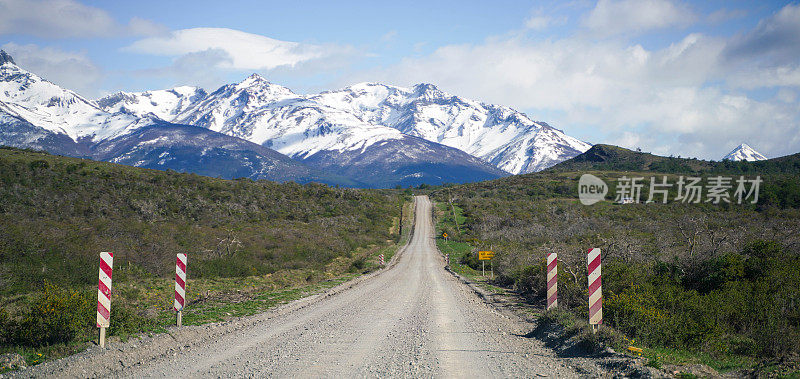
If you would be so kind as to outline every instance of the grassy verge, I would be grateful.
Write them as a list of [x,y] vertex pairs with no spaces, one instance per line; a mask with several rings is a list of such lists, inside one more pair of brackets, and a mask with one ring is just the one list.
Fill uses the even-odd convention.
[[[192,279],[191,263],[189,266],[187,285],[187,305],[183,313],[183,325],[198,325],[256,314],[286,303],[319,293],[359,276],[378,269],[378,255],[382,253],[388,262],[408,236],[403,237],[399,243],[389,242],[385,245],[356,250],[352,257],[335,259],[322,270],[307,269],[285,270],[259,276],[206,278]],[[175,313],[172,309],[174,280],[149,275],[135,265],[124,265],[115,269],[111,324],[109,341],[125,341],[138,335],[165,332],[166,328],[175,325]],[[88,343],[94,343],[96,329],[80,329],[78,335],[69,342],[48,344],[36,347],[13,345],[0,346],[0,354],[17,353],[23,356],[29,366],[70,355],[85,349]],[[78,297],[80,304],[91,304],[97,289],[89,288],[68,291],[52,286],[51,290],[30,293],[6,300],[6,308],[25,307],[29,304],[42,301],[42,296],[51,300],[45,306],[48,313],[42,316],[51,318],[75,304],[69,297]],[[89,306],[77,313],[94,316]],[[0,368],[1,373],[10,368]]]
[[[596,349],[602,346],[609,346],[619,352],[635,356],[639,355],[628,350],[632,346],[644,349],[642,355],[647,359],[648,365],[658,368],[668,365],[679,366],[697,364],[707,365],[722,373],[739,370],[751,370],[758,369],[760,373],[775,372],[788,376],[800,374],[796,369],[748,355],[723,352],[711,354],[702,350],[683,349],[654,344],[646,344],[631,337],[620,331],[605,325],[598,334],[593,334],[582,312],[564,308],[546,313],[542,308],[542,298],[530,293],[522,304],[532,316],[539,317],[541,321],[559,327],[564,339],[575,338],[588,349]],[[519,292],[520,281],[509,280],[507,276],[491,280],[482,276],[476,250],[489,249],[488,243],[477,239],[468,233],[459,234],[453,220],[465,221],[462,228],[471,226],[469,218],[464,216],[464,210],[458,206],[452,207],[446,201],[435,202],[437,245],[441,253],[450,255],[450,266],[453,271],[467,278],[485,289],[498,293]],[[559,289],[575,290],[570,276],[563,273],[559,278]],[[530,272],[525,271],[513,273],[520,278],[537,271],[532,267]],[[440,235],[446,231],[450,238],[446,242]],[[617,275],[613,268],[607,275]],[[544,262],[536,262],[543,267]],[[543,283],[531,283],[535,286]]]
[[[463,235],[455,225],[454,220],[463,226],[468,219],[463,215],[463,209],[457,206],[446,203],[434,202],[436,243],[440,252],[449,256],[451,270],[479,285],[486,290],[496,293],[504,293],[506,289],[493,284],[492,277],[492,261],[487,261],[485,265],[485,274],[480,261],[476,259],[478,247],[485,248],[477,241],[463,242]],[[447,239],[442,237],[443,233],[449,234]]]
[[377,256],[383,252],[389,260],[410,229],[410,192],[394,190],[359,190],[318,185],[245,180],[223,180],[195,175],[144,169],[0,147],[0,352],[19,352],[30,365],[77,352],[96,339],[95,321],[98,252],[114,251],[114,264],[111,325],[108,331],[109,339],[125,339],[141,333],[158,332],[175,322],[172,308],[175,253],[188,253],[187,305],[183,321],[191,325],[255,313],[378,268]]

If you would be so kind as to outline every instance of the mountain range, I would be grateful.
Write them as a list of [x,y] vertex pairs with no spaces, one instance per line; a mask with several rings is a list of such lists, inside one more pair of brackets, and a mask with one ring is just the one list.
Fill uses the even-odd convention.
[[143,167],[191,172],[212,176],[278,180],[311,181],[362,187],[380,187],[476,181],[541,170],[586,151],[590,145],[569,136],[543,122],[537,122],[508,107],[486,104],[448,94],[427,83],[405,88],[373,83],[362,83],[340,90],[300,96],[255,74],[238,83],[225,85],[210,93],[194,86],[134,93],[121,92],[92,101],[47,81],[19,67],[4,51],[0,55],[0,144],[40,149],[59,154],[97,159]]

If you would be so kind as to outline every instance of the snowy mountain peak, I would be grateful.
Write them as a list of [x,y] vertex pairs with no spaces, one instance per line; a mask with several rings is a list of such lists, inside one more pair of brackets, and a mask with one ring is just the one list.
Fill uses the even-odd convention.
[[488,104],[451,95],[430,84],[422,83],[409,88],[396,87],[373,83],[361,83],[336,91],[330,91],[307,97],[315,102],[353,114],[367,123],[392,127],[406,134],[459,149],[479,158],[505,171],[517,174],[538,171],[575,156],[589,149],[590,145],[566,135],[561,131],[543,123],[534,122],[525,114],[508,107]]
[[108,112],[115,113],[120,112],[142,117],[152,115],[163,120],[171,121],[177,114],[205,98],[207,94],[202,88],[185,86],[164,90],[158,90],[135,93],[118,92],[118,93],[101,98],[96,101],[99,107]]
[[250,104],[251,107],[284,98],[291,97],[298,97],[291,90],[283,86],[269,82],[261,76],[255,73],[238,83],[225,85],[210,94],[209,98],[219,99],[224,98],[244,104]]
[[425,83],[421,83],[414,86],[413,89],[415,96],[420,97],[442,97],[446,95],[446,94],[433,84]]
[[246,90],[253,93],[268,93],[277,96],[297,96],[289,88],[276,84],[272,83],[257,73],[254,73],[233,87],[239,90]]
[[7,63],[15,64],[15,63],[12,57],[7,53],[3,50],[0,50],[0,65]]
[[4,112],[13,114],[35,126],[57,134],[66,135],[75,142],[79,139],[88,138],[94,141],[119,135],[144,125],[150,121],[123,114],[110,114],[100,109],[97,105],[74,92],[60,87],[6,60],[0,67],[0,102],[5,103]]
[[[432,84],[422,83],[406,88],[371,82],[358,83],[342,89],[300,96],[285,87],[271,83],[258,74],[253,74],[240,82],[223,86],[189,105],[181,106],[177,96],[148,105],[152,99],[139,101],[142,112],[134,113],[141,116],[151,113],[167,121],[203,127],[270,147],[293,157],[307,157],[322,151],[349,151],[411,136],[459,149],[505,171],[517,174],[541,170],[586,151],[590,145],[571,137],[545,123],[535,122],[526,115],[508,107],[488,104],[448,94]],[[100,100],[101,106],[108,111],[126,110],[109,106],[110,102]],[[186,94],[178,88],[169,91]],[[163,107],[160,113],[153,108]],[[135,107],[126,104],[128,110]]]
[[723,158],[723,160],[740,161],[755,161],[766,160],[767,158],[763,155],[745,143],[742,143]]
[[192,86],[180,86],[171,89],[169,91],[177,95],[186,96],[198,96],[205,97],[207,94],[203,88]]

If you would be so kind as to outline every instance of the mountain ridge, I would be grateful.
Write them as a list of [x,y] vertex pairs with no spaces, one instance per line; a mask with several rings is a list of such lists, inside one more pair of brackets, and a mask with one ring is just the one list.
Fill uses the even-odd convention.
[[618,146],[602,144],[597,144],[584,153],[552,167],[544,171],[553,172],[610,171],[655,172],[670,173],[702,174],[706,173],[762,175],[767,174],[800,174],[800,153],[758,161],[736,161],[730,160],[714,161],[702,160],[694,158],[667,157],[626,149]]
[[[409,88],[371,82],[359,83],[342,89],[326,91],[316,94],[300,95],[283,86],[269,82],[258,74],[254,74],[238,83],[226,84],[181,112],[171,112],[166,121],[202,126],[273,148],[289,156],[306,158],[322,150],[351,150],[385,140],[402,139],[401,134],[419,137],[429,141],[458,149],[477,157],[499,169],[513,174],[540,170],[585,151],[590,145],[568,136],[562,131],[542,122],[533,121],[524,114],[508,107],[488,104],[448,94],[432,84],[422,83]],[[328,133],[341,134],[342,138],[335,142],[319,140],[319,135]],[[133,98],[145,93],[128,93]],[[110,104],[104,97],[97,103]]]
[[[223,86],[210,94],[197,87],[184,87],[131,94],[122,92],[92,102],[19,67],[6,53],[0,71],[0,143],[12,146],[42,149],[60,154],[98,159],[144,167],[199,173],[226,178],[243,177],[281,181],[290,180],[304,182],[313,181],[359,187],[383,187],[494,179],[508,174],[462,151],[428,141],[414,139],[388,127],[366,124],[349,114],[305,101],[285,87],[270,83],[258,75],[252,75],[239,83]],[[277,124],[258,123],[263,117],[279,120]],[[297,142],[307,140],[316,144],[301,146]],[[180,122],[185,118],[193,123]]]

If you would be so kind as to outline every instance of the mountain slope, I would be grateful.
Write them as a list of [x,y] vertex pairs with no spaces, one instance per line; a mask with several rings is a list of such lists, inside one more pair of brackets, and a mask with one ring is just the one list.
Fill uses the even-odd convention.
[[66,135],[74,141],[85,139],[96,141],[117,136],[131,130],[150,124],[152,120],[121,113],[109,113],[99,108],[96,104],[69,90],[64,89],[44,79],[17,66],[8,55],[4,53],[5,57],[0,65],[0,100],[4,105],[4,112],[23,119],[33,125],[53,133]]
[[321,151],[333,151],[340,152],[363,149],[375,143],[404,138],[403,134],[390,128],[365,123],[347,112],[322,105],[295,94],[286,88],[269,82],[255,74],[239,83],[224,86],[210,94],[203,100],[180,114],[172,121],[206,128],[270,147],[291,157],[303,159]]
[[247,141],[201,128],[177,124],[159,123],[116,138],[105,140],[93,146],[93,159],[139,167],[164,170],[169,169],[180,172],[190,172],[202,175],[227,179],[244,177],[254,179],[266,179],[276,181],[293,181],[304,183],[312,181],[338,185],[359,186],[358,182],[335,176],[323,174],[275,151]]
[[721,160],[741,161],[757,161],[766,160],[767,158],[763,155],[758,152],[748,145],[744,143],[742,143],[724,157]]
[[341,90],[326,92],[308,98],[334,108],[347,110],[367,122],[389,126],[407,134],[457,148],[482,159],[501,169],[515,174],[538,171],[586,151],[590,145],[569,136],[543,122],[534,122],[524,114],[507,107],[482,103],[449,94],[430,84],[419,84],[410,89],[374,83],[361,83]]
[[334,172],[340,175],[353,178],[367,184],[371,187],[385,187],[387,183],[403,186],[414,186],[424,184],[462,183],[489,180],[507,176],[508,174],[485,163],[479,159],[457,149],[435,144],[417,137],[403,136],[402,139],[391,140],[369,145],[360,150],[346,150],[342,151],[328,150],[319,151],[304,158],[303,162],[326,172]]
[[148,115],[152,115],[164,120],[170,120],[190,106],[200,101],[208,95],[202,88],[185,86],[166,90],[147,91],[140,93],[130,93],[120,92],[101,98],[96,101],[99,107],[111,113],[124,112],[139,117],[144,117]]

